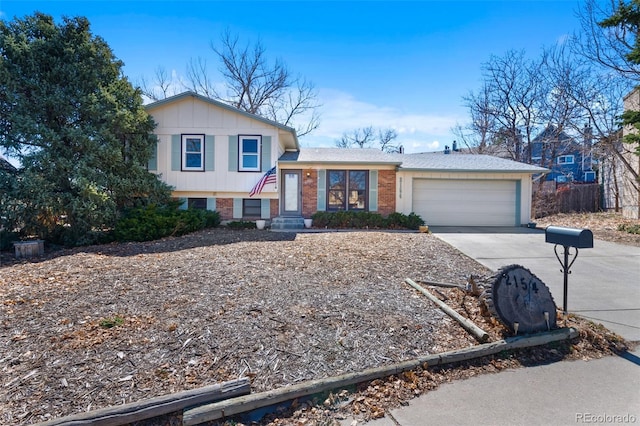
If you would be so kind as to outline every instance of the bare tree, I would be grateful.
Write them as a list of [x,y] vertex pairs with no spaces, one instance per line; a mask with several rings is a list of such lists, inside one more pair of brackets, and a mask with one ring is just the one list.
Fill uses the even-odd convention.
[[182,86],[180,82],[175,79],[172,73],[167,71],[164,67],[158,66],[154,71],[154,75],[152,80],[150,83],[145,77],[140,77],[139,86],[144,96],[154,101],[160,100],[177,94]]
[[489,85],[485,83],[477,93],[470,92],[467,96],[463,97],[464,104],[468,109],[471,119],[469,123],[465,125],[458,124],[451,130],[466,148],[472,153],[479,154],[490,154],[494,153],[491,146],[491,140],[492,136],[496,131],[496,121],[493,115],[490,106],[490,100]]
[[372,126],[362,128],[358,128],[350,131],[344,132],[340,139],[336,140],[336,146],[340,148],[350,148],[354,147],[365,148],[373,148],[377,142],[380,149],[385,152],[394,153],[400,151],[400,147],[393,143],[398,136],[397,130],[390,128],[386,128],[376,129]]
[[623,1],[615,0],[603,1],[591,0],[585,0],[577,13],[581,26],[581,32],[575,35],[571,44],[576,53],[588,59],[592,62],[614,71],[622,76],[636,81],[640,80],[640,65],[629,60],[629,54],[635,47],[638,29],[623,25],[605,26],[601,24],[614,14]]
[[197,93],[224,101],[241,110],[267,118],[286,126],[294,127],[299,137],[308,134],[318,127],[319,119],[317,93],[313,84],[300,76],[294,76],[282,60],[277,59],[273,62],[269,62],[265,48],[261,42],[241,45],[238,37],[227,30],[221,36],[219,45],[212,43],[211,47],[220,64],[219,71],[223,81],[222,88],[217,90],[210,76],[206,60],[199,58],[189,63],[187,75],[188,87]]
[[371,148],[373,144],[375,137],[375,132],[372,126],[367,127],[355,129],[344,133],[340,139],[336,141],[336,146],[340,148],[350,148],[354,147],[365,148]]
[[[632,166],[624,155],[624,147],[621,143],[621,133],[620,116],[624,110],[623,101],[625,96],[634,86],[636,82],[628,77],[630,73],[611,72],[612,67],[602,68],[600,61],[595,62],[589,57],[575,52],[581,52],[574,44],[580,42],[579,38],[571,41],[571,52],[563,51],[559,53],[571,56],[564,63],[565,73],[572,73],[566,93],[579,109],[582,121],[590,123],[589,130],[604,155],[612,155],[619,159],[625,169],[637,179],[639,174]],[[576,124],[575,129],[580,131],[581,126]],[[562,59],[555,61],[557,65]]]
[[378,134],[378,140],[380,145],[380,149],[385,152],[392,153],[401,152],[401,147],[393,142],[398,136],[397,130],[390,128],[385,129],[379,129]]
[[562,99],[554,99],[555,110],[549,109],[557,117],[563,116],[564,122],[559,118],[555,119],[571,130],[582,140],[583,158],[595,158],[600,174],[608,172],[614,183],[608,190],[612,191],[616,210],[619,208],[618,200],[620,196],[616,169],[621,168],[638,180],[638,172],[629,161],[626,153],[630,151],[628,145],[622,143],[622,134],[619,118],[623,111],[623,98],[632,89],[634,81],[615,71],[578,53],[579,49],[574,46],[580,40],[572,39],[568,47],[559,46],[547,51],[547,75],[555,82]]
[[207,65],[207,61],[202,58],[191,58],[187,66],[187,81],[186,88],[189,90],[213,99],[220,99],[220,97],[215,89],[214,82],[211,80]]
[[583,110],[572,94],[573,87],[579,79],[584,78],[583,73],[574,61],[573,55],[567,53],[564,44],[543,50],[542,55],[540,72],[541,88],[536,102],[540,131],[536,139],[541,145],[538,154],[540,158],[538,165],[552,169],[554,159],[561,154],[561,150],[571,149],[582,150],[582,139],[579,133],[586,121]]
[[524,51],[509,51],[503,57],[493,56],[483,66],[483,86],[477,94],[471,94],[465,98],[472,120],[471,127],[459,129],[459,134],[465,137],[462,142],[482,146],[483,151],[491,143],[493,150],[516,161],[531,162],[531,141],[538,122],[538,110],[537,100],[541,93],[542,83],[540,76],[541,62],[526,61]]
[[265,48],[261,42],[241,44],[238,37],[227,30],[221,34],[219,44],[211,43],[211,48],[219,64],[218,73],[213,73],[207,60],[201,57],[193,58],[188,62],[186,70],[186,82],[177,81],[161,67],[157,69],[151,84],[143,78],[140,85],[144,95],[153,100],[163,99],[174,94],[177,87],[184,88],[207,97],[225,102],[241,110],[264,117],[280,124],[294,128],[299,137],[309,134],[319,126],[320,121],[318,95],[313,83],[300,76],[293,75],[282,60],[269,61]]

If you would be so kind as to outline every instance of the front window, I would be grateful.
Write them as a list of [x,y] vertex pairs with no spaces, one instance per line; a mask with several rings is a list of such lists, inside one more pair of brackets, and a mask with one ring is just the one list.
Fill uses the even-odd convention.
[[559,156],[557,159],[557,163],[560,164],[574,164],[574,156],[572,155],[562,155],[564,156]]
[[334,170],[328,172],[328,202],[327,204],[328,210],[346,210],[346,197],[345,193],[346,189],[346,171],[340,171]]
[[239,135],[239,171],[261,171],[261,166],[260,162],[261,154],[261,136],[257,135],[249,136],[251,135]]
[[328,183],[327,204],[328,210],[367,210],[368,171],[354,170],[350,171],[340,170],[330,170],[327,174]]
[[182,135],[182,171],[204,171],[204,135]]
[[253,217],[257,217],[257,218],[261,217],[261,199],[243,199],[243,216],[248,218]]
[[349,171],[348,175],[349,187],[349,210],[366,210],[367,178],[367,171]]
[[206,210],[207,208],[207,202],[206,198],[188,198],[187,203],[188,201],[188,208],[191,209],[195,209]]

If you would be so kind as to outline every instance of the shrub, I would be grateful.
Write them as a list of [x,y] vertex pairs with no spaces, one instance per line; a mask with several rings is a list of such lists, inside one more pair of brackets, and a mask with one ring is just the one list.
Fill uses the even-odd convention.
[[197,231],[202,229],[220,226],[220,216],[218,212],[195,209],[179,210],[180,202],[174,201],[162,206],[150,205],[130,210],[117,222],[114,232],[115,240],[120,241],[148,241],[170,236],[178,236]]
[[418,215],[412,212],[408,216],[398,212],[390,214],[387,218],[387,227],[393,229],[408,229],[417,230],[420,226],[425,225],[424,220]]
[[226,224],[226,227],[230,229],[240,230],[241,229],[256,229],[256,225],[255,222],[251,221],[231,221]]
[[620,231],[626,232],[632,234],[640,234],[640,225],[634,224],[620,224],[617,229]]
[[7,250],[11,248],[12,244],[14,241],[18,241],[19,237],[17,232],[11,232],[5,229],[2,230],[0,230],[0,250]]
[[336,212],[316,212],[312,217],[314,227],[323,228],[343,228],[366,229],[410,229],[417,230],[420,226],[425,224],[421,217],[412,212],[409,216],[401,213],[391,213],[386,219],[380,214],[371,212],[355,211],[338,211]]
[[319,228],[323,228],[328,227],[331,217],[332,213],[318,211],[314,214],[313,214],[311,218],[313,219],[313,226]]
[[404,216],[402,213],[395,212],[390,214],[389,214],[385,222],[385,226],[392,229],[403,228]]
[[42,234],[41,238],[54,245],[61,245],[66,247],[83,246],[97,244],[105,244],[114,241],[114,237],[113,232],[106,230],[94,230],[84,231],[80,229],[60,224],[57,224]]
[[424,220],[418,215],[413,212],[412,211],[409,215],[405,216],[404,225],[404,227],[410,229],[414,230],[418,230],[420,226],[422,226],[426,224]]

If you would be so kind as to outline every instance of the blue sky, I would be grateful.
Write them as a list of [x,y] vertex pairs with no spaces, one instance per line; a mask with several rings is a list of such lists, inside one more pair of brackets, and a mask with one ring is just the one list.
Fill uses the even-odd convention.
[[0,18],[7,20],[40,11],[52,15],[58,20],[63,16],[86,16],[92,24],[92,31],[106,40],[118,58],[125,62],[124,72],[135,83],[143,75],[150,79],[158,65],[183,77],[189,59],[200,57],[215,61],[209,45],[227,28],[247,42],[261,40],[269,57],[282,59],[292,71],[312,81],[318,90],[321,104],[321,125],[313,134],[300,139],[301,146],[333,146],[343,132],[367,126],[396,128],[406,152],[438,151],[453,141],[452,126],[468,121],[461,97],[480,86],[482,64],[493,55],[501,56],[511,49],[524,50],[532,57],[539,56],[542,48],[556,44],[578,29],[576,13],[579,4],[576,0],[500,1],[310,1],[159,1],[149,0],[127,1],[112,0],[56,1],[0,0]]

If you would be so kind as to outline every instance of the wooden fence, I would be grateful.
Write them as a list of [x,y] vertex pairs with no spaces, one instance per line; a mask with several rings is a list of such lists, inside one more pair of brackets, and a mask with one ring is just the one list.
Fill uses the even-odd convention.
[[541,184],[534,184],[533,205],[533,216],[538,218],[560,213],[583,212],[594,212],[601,211],[601,190],[599,184],[580,184],[574,183],[558,184],[554,182],[544,182]]

